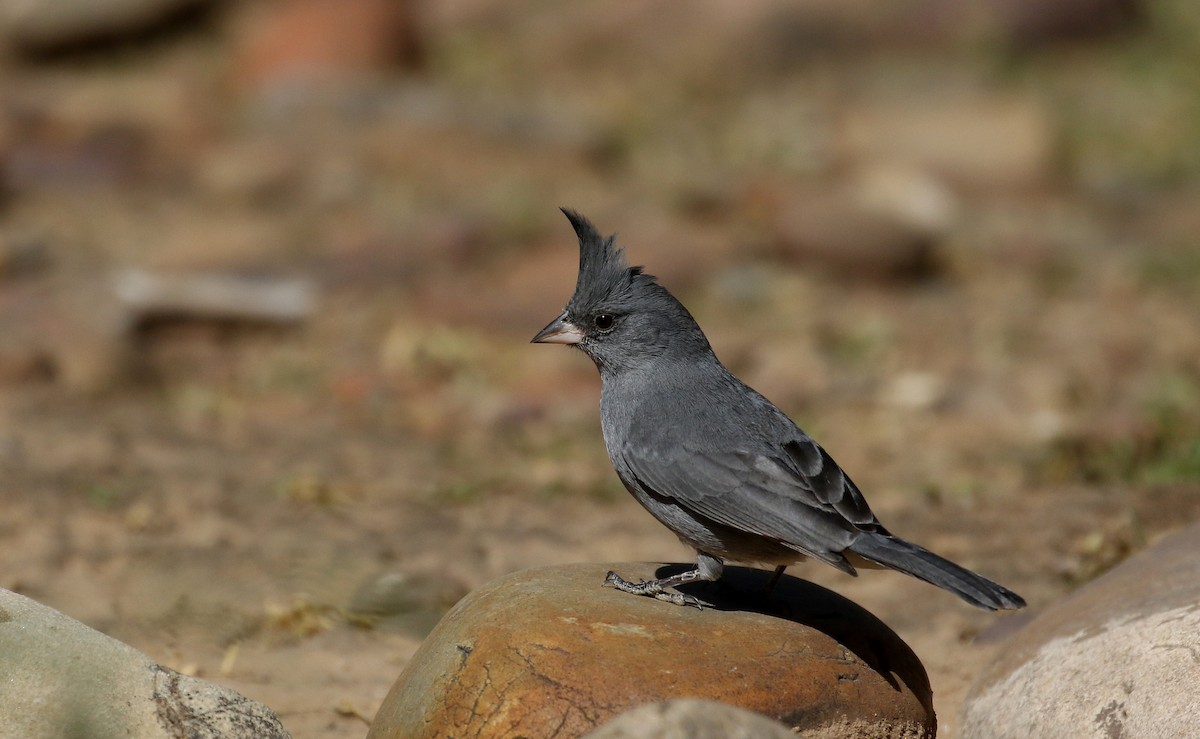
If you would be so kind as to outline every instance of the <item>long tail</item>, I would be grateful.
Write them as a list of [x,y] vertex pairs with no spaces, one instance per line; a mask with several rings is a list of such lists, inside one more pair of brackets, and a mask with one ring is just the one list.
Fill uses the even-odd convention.
[[1022,608],[1026,605],[1024,599],[1006,588],[917,545],[889,534],[869,533],[862,536],[849,547],[850,551],[881,565],[900,571],[949,591],[976,607],[989,610]]

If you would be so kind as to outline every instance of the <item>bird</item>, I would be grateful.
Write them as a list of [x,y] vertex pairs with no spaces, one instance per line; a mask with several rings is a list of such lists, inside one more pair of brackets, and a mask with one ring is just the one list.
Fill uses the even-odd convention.
[[677,588],[687,583],[719,580],[727,560],[776,567],[769,589],[789,566],[807,559],[820,560],[854,577],[859,567],[894,569],[946,590],[972,605],[986,610],[1019,609],[1026,603],[1017,593],[890,532],[875,516],[857,485],[821,446],[769,400],[734,376],[718,359],[703,331],[683,304],[642,267],[629,265],[613,234],[604,238],[588,218],[562,207],[578,239],[580,254],[577,284],[562,313],[534,336],[531,343],[562,344],[581,350],[596,364],[601,380],[600,415],[604,442],[616,474],[638,503],[696,553],[696,567],[665,577],[635,582],[609,571],[604,583],[628,593],[699,608],[709,604]]

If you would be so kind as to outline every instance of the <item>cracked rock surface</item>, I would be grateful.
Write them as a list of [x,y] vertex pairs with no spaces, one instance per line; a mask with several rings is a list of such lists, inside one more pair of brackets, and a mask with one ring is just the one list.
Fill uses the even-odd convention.
[[370,739],[390,737],[581,736],[635,706],[685,697],[717,701],[760,713],[810,737],[933,737],[936,726],[928,680],[922,664],[895,633],[865,610],[826,589],[786,576],[769,599],[761,593],[771,573],[747,568],[728,568],[722,583],[683,588],[715,607],[698,610],[622,593],[602,586],[609,568],[627,577],[647,579],[675,571],[683,565],[625,564],[574,564],[532,569],[506,576],[474,591],[455,606],[423,644],[394,685],[372,724]]
[[229,689],[158,665],[144,654],[57,611],[11,591],[0,588],[0,736],[30,739],[70,737],[142,739],[241,739],[288,739],[288,735],[272,710]]

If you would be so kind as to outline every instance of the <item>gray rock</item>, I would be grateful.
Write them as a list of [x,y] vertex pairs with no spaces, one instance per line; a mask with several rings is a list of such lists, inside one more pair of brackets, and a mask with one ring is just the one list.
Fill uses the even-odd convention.
[[204,321],[293,325],[304,321],[314,312],[316,299],[315,288],[308,280],[294,278],[266,277],[251,278],[219,273],[171,275],[133,268],[120,271],[114,278],[114,292],[134,324],[164,318],[181,318]]
[[232,690],[162,667],[140,652],[50,608],[11,591],[0,589],[0,715],[4,717],[0,735],[26,739],[77,738],[170,739],[189,737],[196,739],[241,738],[285,739],[289,736],[275,714],[267,707],[250,700]]
[[584,739],[794,739],[797,735],[783,724],[751,711],[713,701],[694,699],[678,699],[638,707],[619,715],[596,730],[587,734]]
[[602,584],[609,568],[627,577],[647,579],[680,566],[624,563],[542,567],[515,573],[475,590],[452,609],[414,655],[375,716],[369,739],[487,736],[578,737],[596,729],[619,714],[637,706],[688,697],[734,705],[783,722],[803,736],[924,739],[934,735],[936,726],[928,680],[922,665],[899,637],[871,614],[836,594],[795,578],[784,577],[770,599],[761,594],[770,572],[728,567],[721,584],[690,590],[716,606],[702,611],[620,593]]
[[1200,724],[1200,702],[1197,698],[1200,669],[1200,525],[1192,525],[1129,560],[1048,609],[1011,638],[1002,654],[980,675],[964,707],[963,736],[978,739],[1070,736],[1103,739],[1164,739],[1194,737]]

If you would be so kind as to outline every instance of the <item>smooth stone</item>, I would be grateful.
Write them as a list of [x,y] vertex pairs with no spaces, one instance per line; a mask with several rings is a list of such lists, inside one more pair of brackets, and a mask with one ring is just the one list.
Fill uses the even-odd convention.
[[783,724],[751,711],[712,701],[695,699],[678,699],[669,701],[644,705],[622,713],[596,730],[587,734],[585,739],[793,739],[798,736]]
[[123,739],[233,739],[238,738],[285,739],[290,737],[272,710],[227,688],[165,668],[130,646],[109,637],[53,609],[5,589],[0,589],[0,700],[0,736],[28,739],[52,738]]
[[1194,524],[1133,557],[1043,612],[1008,640],[1002,653],[980,674],[963,708],[963,737],[984,739],[1008,737],[1055,736],[1106,739],[1162,739],[1194,737],[1200,724],[1200,587],[1200,525]]
[[450,611],[421,646],[389,692],[372,725],[369,739],[506,735],[576,737],[593,730],[620,713],[640,705],[685,697],[713,700],[756,712],[814,736],[925,738],[935,736],[936,723],[926,671],[908,646],[875,616],[839,595],[799,579],[785,576],[769,599],[762,592],[771,573],[750,568],[728,567],[720,583],[685,586],[686,591],[715,606],[701,610],[619,592],[602,584],[609,569],[634,580],[662,576],[693,566],[644,563],[568,565],[530,569],[498,579],[472,592]]

